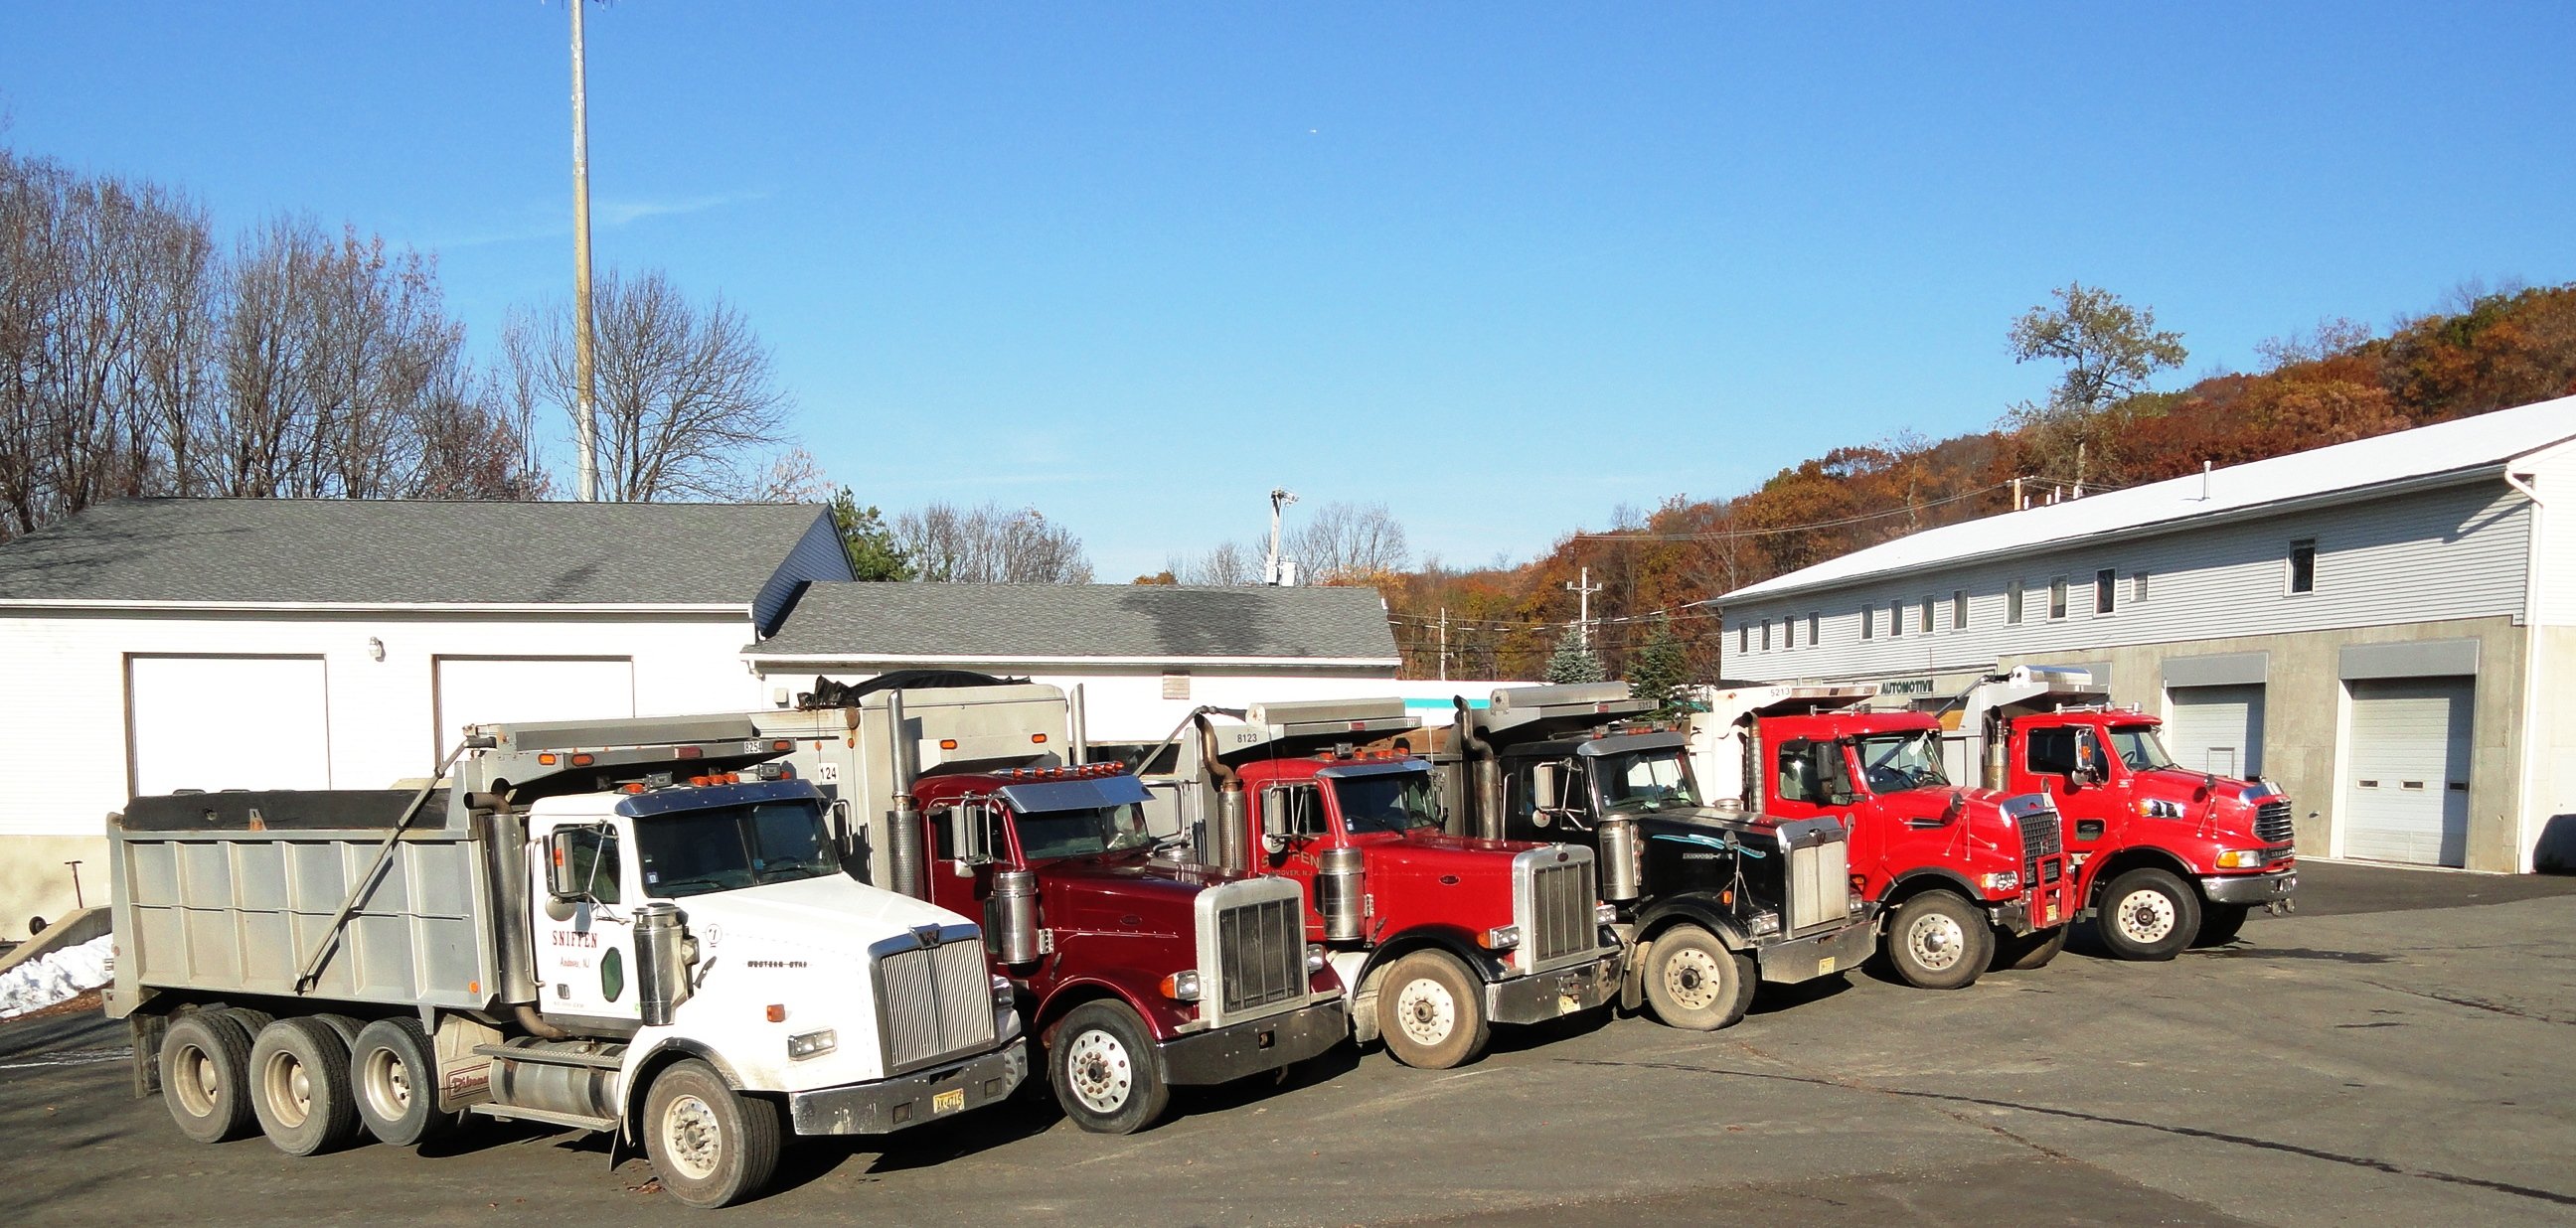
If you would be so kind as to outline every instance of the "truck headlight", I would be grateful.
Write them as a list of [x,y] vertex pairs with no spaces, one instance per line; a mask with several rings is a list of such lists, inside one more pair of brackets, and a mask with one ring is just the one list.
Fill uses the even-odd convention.
[[1489,950],[1505,950],[1517,947],[1521,943],[1522,935],[1520,928],[1516,925],[1506,925],[1488,929],[1482,937],[1483,945]]
[[1015,1007],[1015,995],[1012,983],[1007,978],[997,975],[989,977],[992,1000],[996,1008],[1007,1009]]
[[2216,862],[2217,867],[2223,869],[2261,869],[2269,860],[2268,851],[2259,849],[2240,850],[2225,850],[2220,853]]
[[789,1060],[804,1060],[832,1052],[837,1046],[836,1030],[825,1029],[813,1032],[789,1036],[787,1043]]
[[1618,920],[1618,911],[1615,906],[1607,903],[1598,903],[1595,910],[1596,924],[1600,926],[1608,926],[1615,925]]
[[1199,973],[1195,970],[1187,970],[1168,975],[1160,981],[1160,992],[1166,997],[1176,1001],[1195,1002],[1201,997],[1201,985]]
[[1778,914],[1768,911],[1754,913],[1750,920],[1750,926],[1753,934],[1758,936],[1778,933],[1781,923]]
[[1982,879],[1985,890],[1990,893],[2018,891],[2021,884],[2021,875],[2014,871],[1987,873]]
[[1306,948],[1306,967],[1310,976],[1322,972],[1327,964],[1325,948],[1319,944],[1309,944]]

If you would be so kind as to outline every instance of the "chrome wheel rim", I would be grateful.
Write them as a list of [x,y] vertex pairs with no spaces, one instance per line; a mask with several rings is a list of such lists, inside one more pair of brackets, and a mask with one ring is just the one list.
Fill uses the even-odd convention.
[[1090,1111],[1104,1115],[1113,1114],[1126,1104],[1133,1088],[1134,1072],[1131,1056],[1118,1038],[1104,1030],[1085,1030],[1073,1039],[1067,1052],[1067,1077],[1075,1099]]
[[704,1099],[692,1094],[676,1096],[664,1113],[661,1131],[668,1160],[681,1177],[694,1181],[701,1181],[713,1176],[721,1159],[721,1127],[713,1108]]
[[279,1052],[270,1055],[261,1068],[263,1098],[272,1116],[280,1127],[295,1129],[307,1120],[311,1111],[311,1072],[291,1053]]
[[1920,967],[1933,972],[1947,971],[1958,963],[1964,954],[1965,933],[1953,917],[1937,913],[1926,913],[1913,921],[1907,928],[1904,942],[1910,959]]
[[2176,921],[2176,912],[2172,902],[2160,891],[2142,890],[2132,893],[2121,901],[2116,911],[2116,925],[2123,937],[2135,943],[2152,944],[2165,938],[2173,931]]
[[1692,1011],[1705,1010],[1715,1005],[1719,1000],[1723,974],[1715,959],[1706,951],[1694,947],[1676,950],[1664,961],[1661,980],[1668,994],[1677,1006]]
[[400,1121],[408,1114],[412,1093],[407,1065],[390,1049],[379,1048],[370,1050],[361,1066],[361,1091],[371,1108],[385,1121]]
[[1399,1027],[1410,1041],[1424,1047],[1437,1046],[1450,1036],[1457,1022],[1457,1004],[1449,989],[1439,981],[1429,978],[1418,978],[1405,984],[1396,996],[1396,1016]]

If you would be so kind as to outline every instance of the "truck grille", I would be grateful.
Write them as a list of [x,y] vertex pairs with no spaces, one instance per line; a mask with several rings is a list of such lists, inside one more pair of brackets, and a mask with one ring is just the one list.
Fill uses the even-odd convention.
[[1299,899],[1273,899],[1224,908],[1217,916],[1218,982],[1215,998],[1226,1016],[1257,1014],[1275,1004],[1303,999],[1307,993],[1303,909]]
[[1524,949],[1534,961],[1528,970],[1537,971],[1551,964],[1590,953],[1597,945],[1595,866],[1589,850],[1562,850],[1583,854],[1563,861],[1554,860],[1554,849],[1522,854],[1515,868],[1524,872],[1528,882],[1526,910],[1515,915],[1523,930]]
[[2255,817],[2255,831],[2257,838],[2267,845],[2287,847],[2293,844],[2295,831],[2290,802],[2284,797],[2258,804]]
[[939,943],[877,953],[876,968],[888,1074],[901,1074],[954,1055],[988,1049],[995,1039],[994,1007],[983,947],[973,926],[954,926],[941,933]]
[[1839,838],[1790,849],[1788,856],[1787,900],[1788,926],[1791,931],[1803,930],[1810,926],[1843,919],[1849,915],[1847,843]]
[[2025,847],[2025,868],[2024,883],[2034,887],[2056,884],[2062,876],[2062,851],[2061,818],[2054,809],[2043,809],[2022,816],[2019,825]]

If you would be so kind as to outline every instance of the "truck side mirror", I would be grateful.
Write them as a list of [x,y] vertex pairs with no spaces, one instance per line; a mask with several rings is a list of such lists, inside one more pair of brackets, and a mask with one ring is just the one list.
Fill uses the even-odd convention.
[[[613,829],[603,825],[555,829],[548,835],[547,886],[551,898],[563,901],[598,900],[599,876],[604,870],[612,876],[616,873],[614,856],[604,854],[613,839]],[[614,900],[616,883],[611,879],[609,897]]]
[[979,805],[961,804],[952,806],[947,811],[950,828],[950,845],[956,862],[961,868],[989,863],[994,859],[986,841],[988,829],[984,819],[985,810]]
[[2075,733],[2075,763],[2071,775],[2093,782],[2099,782],[2108,778],[2107,766],[2103,759],[2102,748],[2094,732],[2089,729],[2077,729]]
[[1291,793],[1286,788],[1268,787],[1263,790],[1260,801],[1260,825],[1264,852],[1275,855],[1284,851],[1293,828],[1289,811]]
[[1542,811],[1561,809],[1562,799],[1561,782],[1558,763],[1542,762],[1533,765],[1532,774],[1533,808]]
[[1815,763],[1815,777],[1828,805],[1848,805],[1857,800],[1841,745],[1830,742],[1820,742],[1811,746],[1809,752]]

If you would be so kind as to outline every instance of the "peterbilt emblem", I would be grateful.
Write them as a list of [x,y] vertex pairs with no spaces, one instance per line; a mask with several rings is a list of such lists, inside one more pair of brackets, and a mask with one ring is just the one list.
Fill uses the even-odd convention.
[[943,939],[938,925],[924,925],[912,928],[912,933],[924,948],[934,948],[940,945]]

